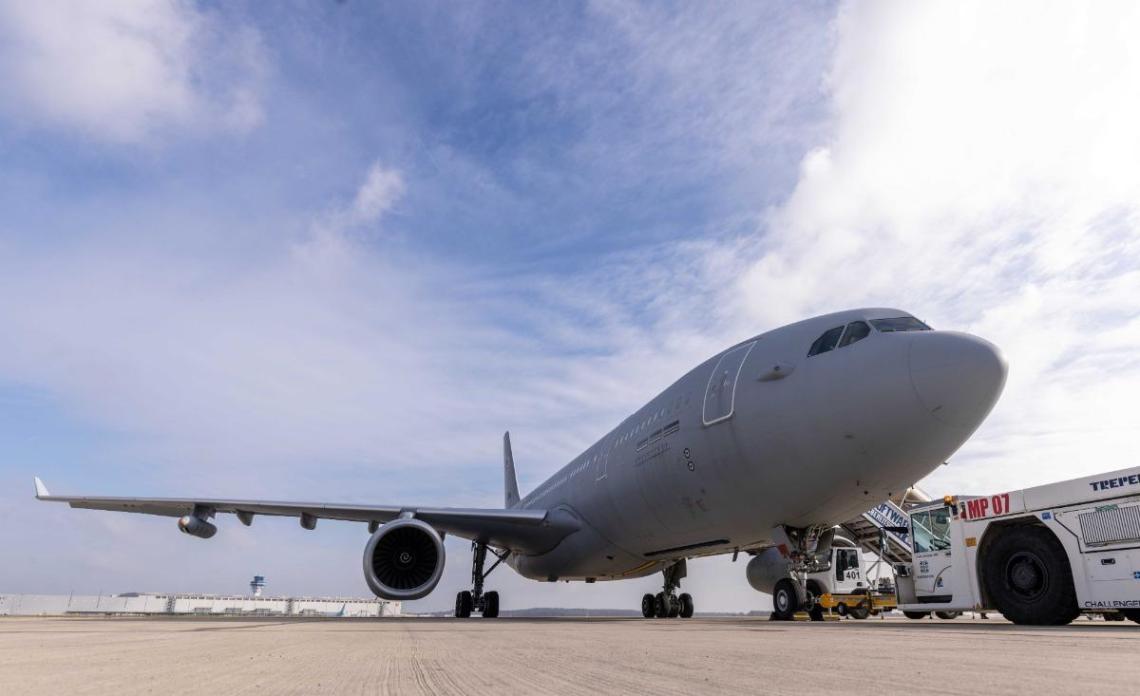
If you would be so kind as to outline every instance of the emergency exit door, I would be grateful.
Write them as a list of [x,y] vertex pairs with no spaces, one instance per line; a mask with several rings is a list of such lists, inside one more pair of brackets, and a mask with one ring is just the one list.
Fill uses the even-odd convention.
[[710,376],[706,389],[703,407],[703,422],[706,426],[730,419],[734,412],[735,391],[743,364],[756,342],[753,342],[733,348],[722,354]]

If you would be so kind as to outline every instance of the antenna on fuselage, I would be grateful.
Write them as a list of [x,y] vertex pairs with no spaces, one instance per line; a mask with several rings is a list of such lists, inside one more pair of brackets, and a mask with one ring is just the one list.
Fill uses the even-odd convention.
[[520,499],[511,446],[509,431],[504,433],[503,440],[505,503],[505,508],[512,508],[517,505]]

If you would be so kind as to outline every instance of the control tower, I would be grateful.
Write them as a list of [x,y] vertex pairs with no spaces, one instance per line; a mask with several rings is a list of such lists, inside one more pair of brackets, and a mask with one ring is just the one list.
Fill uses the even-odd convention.
[[252,597],[262,597],[262,591],[265,585],[265,577],[260,575],[255,575],[249,584]]

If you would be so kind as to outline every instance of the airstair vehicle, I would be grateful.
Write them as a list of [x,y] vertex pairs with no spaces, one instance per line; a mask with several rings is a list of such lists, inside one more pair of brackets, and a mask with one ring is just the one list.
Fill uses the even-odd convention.
[[864,551],[875,554],[885,561],[892,564],[909,562],[911,554],[911,545],[909,537],[909,518],[905,508],[930,501],[930,497],[919,489],[912,488],[897,502],[890,500],[885,501],[864,513],[859,517],[840,526]]
[[[910,488],[898,501],[888,500],[865,512],[859,517],[841,525],[833,535],[827,557],[816,565],[818,569],[807,576],[808,591],[818,600],[808,613],[815,620],[822,619],[823,610],[832,610],[842,616],[864,619],[873,614],[896,607],[894,567],[911,561],[910,518],[904,508],[925,503],[931,498],[918,488]],[[957,613],[939,613],[941,618],[954,618]]]

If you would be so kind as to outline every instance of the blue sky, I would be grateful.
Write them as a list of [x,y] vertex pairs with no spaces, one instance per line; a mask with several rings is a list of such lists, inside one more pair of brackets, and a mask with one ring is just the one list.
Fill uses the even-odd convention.
[[[1139,161],[1140,67],[1131,47],[1140,19],[1129,4],[1070,5],[685,3],[258,4],[127,0],[95,4],[0,2],[0,377],[0,591],[239,590],[254,571],[268,575],[274,592],[361,594],[362,529],[326,522],[315,535],[282,520],[228,526],[208,545],[175,534],[170,521],[66,510],[29,500],[33,472],[61,491],[496,505],[500,499],[499,435],[512,429],[523,490],[529,489],[688,368],[730,342],[806,315],[859,305],[905,306],[937,326],[973,331],[1002,345],[1013,366],[1007,393],[983,431],[925,485],[939,491],[1020,486],[1122,466],[1139,428],[1131,396],[1140,385]],[[549,587],[503,576],[506,605],[634,606],[646,583]],[[695,563],[692,582],[716,610],[766,606],[724,559]],[[455,544],[444,584],[422,607],[445,607],[463,579],[467,550]]]

